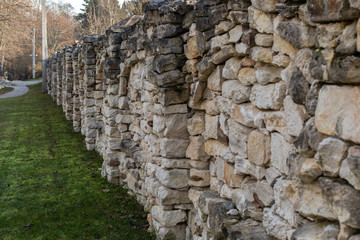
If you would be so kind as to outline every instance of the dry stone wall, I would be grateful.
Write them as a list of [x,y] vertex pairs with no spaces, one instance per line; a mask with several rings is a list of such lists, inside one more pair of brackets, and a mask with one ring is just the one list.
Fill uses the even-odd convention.
[[159,239],[350,239],[360,239],[360,33],[360,0],[293,0],[201,0],[186,3],[179,1],[155,1],[144,4],[145,14],[142,18],[133,18],[126,25],[114,25],[103,35],[86,36],[82,42],[68,47],[48,59],[48,92],[58,105],[62,105],[67,119],[72,120],[75,131],[80,131],[85,137],[86,146],[90,150],[96,149],[103,157],[102,176],[114,184],[124,183],[149,212],[148,218]]

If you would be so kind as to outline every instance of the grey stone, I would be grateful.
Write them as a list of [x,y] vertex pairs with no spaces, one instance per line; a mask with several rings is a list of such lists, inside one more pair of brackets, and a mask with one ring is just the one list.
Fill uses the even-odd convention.
[[351,20],[359,18],[360,13],[359,9],[350,8],[350,5],[348,1],[336,0],[325,1],[319,0],[309,0],[307,3],[308,10],[310,14],[311,20],[314,22],[331,22],[336,21]]
[[340,170],[340,177],[346,179],[355,189],[360,190],[360,147],[357,146],[349,148],[347,158],[342,162]]

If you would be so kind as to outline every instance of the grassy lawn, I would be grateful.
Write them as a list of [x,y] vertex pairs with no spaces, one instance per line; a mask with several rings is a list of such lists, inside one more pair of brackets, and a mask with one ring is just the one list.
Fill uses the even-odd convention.
[[10,87],[6,87],[2,89],[0,89],[0,95],[2,95],[6,93],[10,92],[14,89]]
[[95,151],[87,151],[83,142],[84,137],[72,130],[72,123],[66,120],[60,107],[55,105],[49,96],[41,93],[41,83],[30,87],[29,93],[21,97],[6,99],[0,99],[0,239],[22,239],[26,240],[37,239],[128,239],[155,239],[146,231],[147,227],[146,215],[139,204],[131,197],[126,194],[126,190],[117,186],[110,185],[100,176],[101,158]]

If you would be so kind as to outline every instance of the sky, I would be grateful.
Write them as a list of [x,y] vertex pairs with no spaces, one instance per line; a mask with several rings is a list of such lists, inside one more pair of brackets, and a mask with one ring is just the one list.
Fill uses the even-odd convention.
[[[82,0],[57,0],[55,1],[69,3],[74,7],[76,13],[79,13],[81,8],[83,8],[82,4],[85,2]],[[125,0],[119,0],[120,4],[121,3]]]

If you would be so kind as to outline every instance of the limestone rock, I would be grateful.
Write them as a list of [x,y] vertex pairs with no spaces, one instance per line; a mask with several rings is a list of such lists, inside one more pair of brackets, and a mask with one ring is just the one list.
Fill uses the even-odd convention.
[[234,25],[232,22],[228,21],[222,21],[217,25],[215,27],[215,33],[216,35],[220,35],[229,31],[232,29],[233,29]]
[[234,166],[224,161],[224,166],[223,168],[224,172],[223,174],[226,185],[232,188],[240,188],[243,178],[243,176],[238,174],[235,174],[235,170]]
[[281,71],[283,70],[282,68],[274,67],[267,65],[266,66],[260,67],[256,69],[256,74],[255,72],[256,78],[258,83],[264,85],[271,83],[275,83],[281,81]]
[[257,166],[258,165],[253,164],[247,160],[239,156],[238,155],[235,159],[235,174],[239,174],[243,175],[245,174],[254,176],[256,179],[261,180],[265,175],[265,168]]
[[191,136],[190,139],[190,143],[187,149],[186,153],[186,157],[191,159],[198,160],[206,160],[209,158],[205,152],[205,141],[203,137],[201,136]]
[[316,162],[314,158],[308,158],[301,166],[301,167],[298,178],[299,177],[304,183],[310,183],[312,182],[320,176],[322,175],[322,170],[320,165]]
[[160,144],[161,156],[166,157],[182,158],[185,157],[187,148],[189,143],[189,140],[185,139],[169,139],[166,138],[162,139]]
[[299,105],[295,104],[290,96],[286,96],[284,100],[284,105],[287,130],[288,134],[296,137],[300,134],[303,128],[303,124],[306,118],[304,111],[305,113],[305,111],[303,107]]
[[323,235],[326,230],[325,229],[329,226],[331,226],[329,222],[318,222],[314,223],[311,223],[303,226],[298,229],[292,234],[291,239],[294,240],[298,240],[317,239],[326,239],[321,237],[323,236]]
[[206,114],[205,117],[205,135],[206,139],[218,139],[219,120],[219,116],[213,116]]
[[357,49],[356,40],[357,42],[356,29],[356,21],[351,24],[345,27],[344,31],[342,33],[337,40],[339,41],[339,45],[336,48],[336,52],[343,54],[350,55],[355,53]]
[[193,116],[192,118],[188,119],[188,120],[187,128],[190,135],[197,135],[202,134],[205,130],[205,115],[201,112],[196,112]]
[[360,148],[356,146],[354,147],[349,148],[349,153],[346,159],[342,162],[340,170],[340,177],[341,177],[347,180],[356,190],[360,190]]
[[202,170],[194,169],[190,169],[190,175],[189,186],[202,187],[206,187],[210,185],[210,174],[209,170]]
[[259,239],[266,240],[271,240],[271,238],[266,234],[265,230],[261,224],[261,223],[252,219],[246,219],[234,225],[230,226],[229,230],[228,231],[229,236],[228,239],[252,239],[261,240]]
[[[360,87],[341,86],[323,86],[320,91],[318,103],[315,116],[315,121],[317,129],[322,133],[330,135],[337,135],[346,140],[350,140],[356,143],[360,143],[360,126],[354,123],[359,122],[359,106],[356,104],[360,96]],[[332,97],[336,95],[336,98]]]
[[260,109],[266,109],[279,110],[282,105],[283,101],[285,97],[286,86],[284,82],[278,82],[280,83],[265,85],[265,86],[257,84],[253,87],[251,92],[250,99],[253,104]]
[[293,149],[292,145],[286,141],[282,135],[278,133],[272,133],[271,136],[271,162],[273,166],[283,173],[287,174],[289,170],[286,161],[287,158]]
[[264,12],[253,7],[249,7],[248,12],[249,10],[249,19],[250,27],[256,29],[258,32],[263,33],[269,33],[267,34],[273,33],[273,16],[272,14],[268,14]]
[[222,71],[222,76],[226,79],[237,79],[238,73],[240,69],[241,65],[241,59],[237,57],[232,57],[234,58],[231,58],[227,61],[226,62],[224,67]]
[[230,30],[229,33],[229,43],[237,43],[241,38],[243,33],[243,29],[242,25],[237,25],[237,26]]
[[185,203],[189,203],[189,200],[187,191],[173,190],[169,188],[162,186],[161,186],[157,188],[156,195],[158,203],[164,205],[168,205]]
[[255,35],[255,44],[259,46],[266,47],[271,47],[273,43],[273,36],[270,34],[262,34],[260,33]]
[[247,142],[248,136],[251,131],[251,129],[242,125],[238,123],[233,120],[229,119],[228,123],[229,125],[229,146],[232,152],[238,154],[243,157],[247,158]]
[[251,90],[251,88],[247,86],[242,85],[238,80],[228,80],[223,83],[222,91],[222,95],[233,100],[233,102],[237,103],[237,104],[249,101]]
[[265,12],[275,12],[276,10],[276,3],[280,2],[277,0],[270,0],[265,2],[260,0],[251,0],[252,5],[256,8],[261,10]]
[[337,45],[336,40],[338,36],[342,33],[346,25],[342,22],[336,22],[338,23],[322,24],[318,25],[316,29],[316,37],[318,46],[324,48],[335,48]]
[[159,167],[156,171],[156,177],[159,181],[160,183],[169,188],[178,189],[184,188],[188,186],[189,174],[189,170],[185,169],[176,169],[166,170],[162,168]]
[[257,183],[256,188],[254,193],[257,195],[259,201],[260,200],[264,205],[265,206],[270,206],[273,204],[274,200],[274,192],[271,186],[264,180],[262,181]]
[[154,219],[158,221],[161,225],[162,226],[169,227],[176,226],[178,223],[186,221],[187,217],[185,211],[179,210],[165,210],[160,206],[153,206],[151,210],[152,215]]
[[298,210],[300,214],[311,219],[320,219],[324,218],[330,220],[336,220],[337,218],[332,206],[331,201],[327,198],[326,194],[323,193],[321,188],[319,182],[310,184],[302,185],[300,189],[301,192],[299,201],[298,202]]
[[255,70],[254,68],[241,68],[238,74],[238,79],[240,82],[242,84],[246,86],[253,85],[256,83],[256,79]]
[[269,48],[257,47],[255,47],[251,49],[250,54],[251,57],[254,61],[259,62],[272,63],[273,57],[275,55],[273,51]]
[[224,81],[224,79],[222,75],[223,67],[219,66],[218,66],[209,77],[208,80],[208,88],[214,91],[221,91],[222,89],[222,84]]
[[188,40],[187,44],[185,44],[184,49],[185,57],[186,55],[187,59],[194,59],[200,57],[200,53],[197,44],[197,42],[196,35]]
[[320,142],[318,150],[318,155],[320,162],[321,165],[324,171],[324,175],[326,176],[330,176],[334,177],[338,176],[339,171],[341,164],[342,160],[346,157],[345,156],[348,146],[349,145],[339,139],[333,138],[327,138]]
[[273,51],[281,53],[281,54],[289,56],[292,59],[294,59],[296,55],[297,51],[297,49],[291,44],[282,38],[277,34],[274,34],[274,42],[272,48]]
[[309,26],[297,18],[294,18],[289,21],[284,20],[279,18],[275,25],[276,32],[281,38],[288,42],[293,46],[298,49],[303,48],[310,48],[315,46],[315,29]]
[[322,177],[319,180],[322,188],[325,192],[332,203],[335,212],[338,217],[340,223],[344,224],[353,228],[360,228],[360,193],[356,190],[349,186],[335,181],[331,179]]
[[350,5],[348,1],[335,0],[327,1],[315,0],[311,0],[307,2],[308,10],[310,14],[311,20],[314,22],[331,22],[336,21],[351,20],[355,19],[359,17],[360,13],[358,9],[350,8]]
[[257,118],[259,118],[261,111],[253,105],[250,103],[247,103],[243,104],[236,104],[232,107],[230,116],[233,120],[242,124],[248,127],[255,127],[256,125]]
[[221,64],[230,58],[234,56],[236,51],[233,45],[226,45],[220,48],[222,49],[211,57],[211,61],[215,64]]
[[250,134],[248,138],[248,159],[250,162],[260,166],[263,166],[267,164],[270,160],[270,154],[271,156],[270,147],[270,137],[264,134],[257,130],[253,130]]
[[284,240],[288,239],[288,232],[292,232],[292,227],[282,218],[275,213],[276,211],[276,206],[274,205],[270,208],[264,208],[264,214],[263,223],[264,227],[266,230],[267,234],[268,234],[278,239]]

